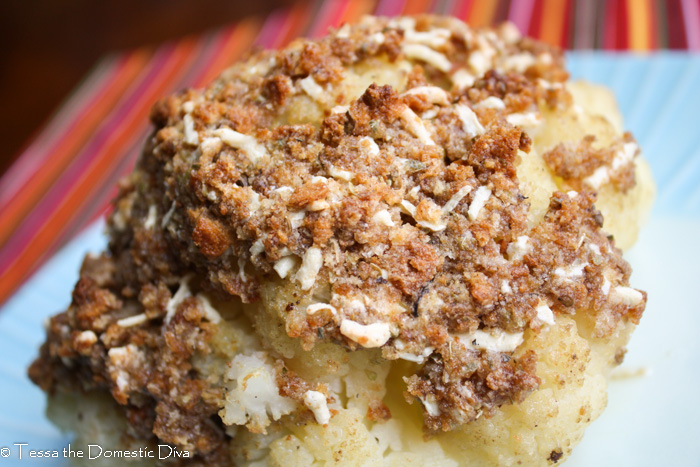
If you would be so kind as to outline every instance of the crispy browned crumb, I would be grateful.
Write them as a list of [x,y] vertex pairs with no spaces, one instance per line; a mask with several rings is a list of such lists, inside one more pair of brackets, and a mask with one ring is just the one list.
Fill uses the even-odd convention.
[[[108,390],[123,408],[132,428],[131,436],[144,440],[159,440],[196,452],[202,461],[219,463],[228,457],[223,444],[225,437],[222,427],[212,423],[208,420],[217,413],[221,390],[210,386],[207,381],[194,373],[190,361],[194,353],[209,352],[208,342],[213,331],[212,324],[204,321],[200,301],[190,297],[181,302],[168,324],[162,323],[171,292],[161,283],[144,285],[138,300],[123,301],[118,299],[109,275],[114,273],[114,262],[106,256],[96,258],[87,257],[73,295],[73,302],[69,309],[51,319],[48,326],[48,338],[41,348],[41,355],[29,369],[30,378],[47,391],[63,390],[78,391]],[[125,327],[117,322],[140,307],[148,317],[144,324]]]
[[[561,143],[543,155],[544,160],[555,174],[563,179],[566,184],[575,190],[599,188],[600,184],[597,179],[604,177],[617,189],[624,193],[635,186],[635,168],[633,159],[638,151],[634,138],[630,133],[626,133],[610,146],[596,149],[592,146],[596,139],[591,134],[578,143]],[[625,160],[619,156],[625,153],[625,144],[633,153],[631,158]],[[606,175],[596,176],[596,171]]]
[[[261,284],[284,280],[298,284],[300,291],[325,306],[312,313],[290,301],[283,317],[286,333],[310,349],[320,340],[339,343],[350,350],[379,346],[385,360],[407,359],[423,365],[406,379],[408,400],[422,400],[427,429],[443,431],[493,413],[500,405],[518,403],[539,386],[534,352],[513,356],[524,330],[538,330],[559,314],[589,313],[597,336],[609,336],[621,320],[639,321],[647,296],[628,287],[630,268],[602,229],[602,217],[594,206],[596,184],[611,182],[623,192],[634,184],[631,159],[615,164],[616,154],[633,141],[629,135],[607,148],[593,149],[591,139],[557,146],[544,157],[552,170],[577,192],[555,192],[542,223],[528,225],[528,205],[515,169],[533,143],[525,128],[538,123],[540,108],[553,110],[571,107],[561,51],[527,39],[513,38],[510,29],[472,30],[454,19],[427,16],[417,18],[412,32],[399,22],[376,18],[336,31],[318,41],[300,40],[284,50],[260,52],[230,69],[205,90],[186,90],[157,102],[150,115],[155,128],[134,173],[124,181],[111,218],[109,255],[86,260],[69,309],[51,320],[41,355],[29,371],[33,380],[48,392],[72,384],[80,390],[112,391],[138,436],[160,440],[193,451],[201,461],[220,465],[226,457],[228,435],[216,417],[223,388],[194,369],[191,359],[209,352],[216,327],[199,292],[249,304],[259,299]],[[371,83],[355,96],[332,92],[348,73],[373,60],[385,66],[408,64],[405,88]],[[302,403],[307,390],[327,391],[287,370],[280,359],[277,364],[277,383],[282,395]],[[295,112],[301,98],[315,100],[317,116],[301,119]],[[367,411],[369,420],[389,419],[391,412],[380,400]],[[429,39],[435,54],[425,58],[425,33],[437,28],[447,32]],[[597,169],[608,166],[616,169],[590,182]],[[182,286],[192,290],[187,297],[176,299]],[[487,344],[498,337],[511,344]]]

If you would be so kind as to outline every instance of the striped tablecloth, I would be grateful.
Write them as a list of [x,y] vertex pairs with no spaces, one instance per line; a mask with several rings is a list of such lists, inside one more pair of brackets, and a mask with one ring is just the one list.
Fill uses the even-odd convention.
[[100,61],[35,139],[0,180],[0,304],[4,302],[27,277],[70,238],[109,209],[109,201],[116,195],[116,181],[131,170],[150,128],[147,116],[151,105],[160,97],[182,88],[204,86],[223,69],[253,47],[276,48],[299,36],[319,37],[328,29],[370,13],[387,16],[431,12],[454,15],[477,27],[510,20],[524,33],[567,49],[593,49],[647,51],[658,49],[700,50],[700,0],[460,0],[327,0],[312,2],[302,2],[262,17],[246,18],[225,28],[195,37],[189,37],[154,48],[144,48],[106,57]]

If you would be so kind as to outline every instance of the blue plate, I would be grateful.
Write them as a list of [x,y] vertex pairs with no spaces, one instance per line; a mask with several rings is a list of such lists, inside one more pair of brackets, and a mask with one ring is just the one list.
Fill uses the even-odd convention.
[[[627,126],[638,139],[652,168],[659,192],[649,225],[644,229],[638,243],[627,255],[635,270],[631,283],[648,292],[649,302],[643,319],[632,339],[623,369],[634,376],[612,381],[609,387],[609,404],[602,416],[592,425],[568,462],[567,466],[700,466],[700,407],[697,390],[700,385],[700,296],[693,292],[698,288],[700,257],[700,131],[700,56],[666,53],[644,56],[590,52],[569,54],[569,67],[573,76],[610,86],[617,97]],[[33,461],[25,458],[28,449],[63,449],[71,439],[58,431],[45,417],[45,396],[26,378],[26,371],[44,337],[43,322],[46,317],[67,308],[83,254],[104,249],[103,223],[99,222],[77,237],[39,271],[0,309],[0,467],[38,463],[45,465],[68,465],[63,459]],[[16,443],[23,443],[24,457],[20,462]],[[5,446],[11,450],[8,458],[2,458]]]

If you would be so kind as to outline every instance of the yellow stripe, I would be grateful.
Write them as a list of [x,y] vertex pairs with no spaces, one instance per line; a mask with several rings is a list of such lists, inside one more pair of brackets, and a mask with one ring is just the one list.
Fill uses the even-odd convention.
[[629,49],[637,51],[645,51],[650,49],[650,9],[651,7],[650,0],[627,0],[627,6],[629,25],[628,29],[629,39]]

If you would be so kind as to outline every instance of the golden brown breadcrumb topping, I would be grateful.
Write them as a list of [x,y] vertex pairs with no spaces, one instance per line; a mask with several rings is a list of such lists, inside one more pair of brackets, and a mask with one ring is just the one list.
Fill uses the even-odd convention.
[[635,186],[635,171],[634,158],[639,151],[634,138],[630,133],[626,133],[609,147],[594,148],[595,137],[591,135],[586,136],[583,140],[577,143],[561,143],[543,155],[544,160],[555,174],[563,179],[566,184],[575,190],[588,189],[597,189],[605,182],[611,182],[616,189],[624,193]]
[[[407,398],[422,400],[428,429],[447,430],[524,398],[538,386],[535,354],[514,355],[526,329],[538,330],[559,314],[589,313],[598,336],[610,335],[621,318],[639,321],[647,295],[628,287],[630,268],[602,229],[602,217],[593,205],[597,187],[611,180],[622,191],[635,183],[629,167],[636,152],[629,134],[609,148],[593,149],[591,139],[557,146],[544,157],[549,165],[575,192],[555,192],[543,222],[528,226],[528,205],[515,170],[532,146],[527,130],[540,124],[540,109],[569,108],[572,100],[562,83],[568,78],[560,51],[515,34],[510,26],[475,31],[455,19],[428,16],[395,20],[371,18],[316,41],[300,40],[283,50],[259,52],[231,68],[205,90],[187,90],[157,102],[150,116],[155,128],[133,175],[123,183],[110,220],[110,256],[86,261],[69,310],[50,321],[49,338],[30,374],[46,391],[75,378],[84,389],[107,388],[124,407],[135,431],[192,450],[209,463],[225,457],[224,428],[212,421],[220,389],[193,371],[190,360],[195,353],[206,353],[215,326],[194,294],[171,306],[184,276],[192,273],[189,287],[246,303],[258,301],[262,282],[291,281],[323,307],[312,309],[290,302],[283,317],[288,336],[300,339],[307,350],[321,338],[352,348],[381,347],[385,359],[406,359],[422,365],[407,380]],[[366,65],[402,68],[407,76],[402,87],[369,83],[354,96],[342,81]],[[279,365],[278,382],[283,393],[299,401],[313,384],[302,380]],[[116,321],[143,312],[144,323],[124,328]],[[389,418],[388,408],[373,406],[370,419]],[[298,116],[302,101],[309,114]]]

